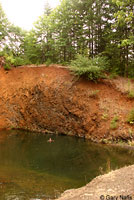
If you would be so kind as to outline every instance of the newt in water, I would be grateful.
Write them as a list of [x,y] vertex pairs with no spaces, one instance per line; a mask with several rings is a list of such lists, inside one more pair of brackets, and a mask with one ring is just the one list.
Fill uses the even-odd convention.
[[49,140],[47,142],[51,143],[55,141],[51,139],[53,138],[49,138]]

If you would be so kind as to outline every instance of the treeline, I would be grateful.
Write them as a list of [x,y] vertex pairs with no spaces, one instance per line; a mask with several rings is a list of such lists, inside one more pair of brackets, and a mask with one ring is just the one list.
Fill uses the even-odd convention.
[[28,32],[22,30],[18,27],[11,25],[8,21],[1,7],[0,8],[0,42],[1,54],[8,54],[8,62],[12,63],[16,65],[23,64],[34,63],[38,64],[43,63],[48,63],[46,64],[55,63],[68,64],[72,60],[74,60],[77,54],[81,54],[86,57],[93,58],[97,55],[107,57],[110,63],[109,71],[122,75],[134,76],[134,0],[62,0],[60,6],[53,10],[48,5],[45,7],[44,14],[36,21],[32,30]]

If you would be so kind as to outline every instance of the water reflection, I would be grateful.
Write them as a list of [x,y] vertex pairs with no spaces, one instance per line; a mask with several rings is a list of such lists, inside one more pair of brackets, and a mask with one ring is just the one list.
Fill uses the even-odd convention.
[[[0,135],[0,199],[5,200],[17,199],[21,200],[26,199],[40,199],[38,198],[46,199],[55,197],[65,190],[71,188],[76,188],[81,186],[85,184],[101,173],[109,172],[109,170],[118,168],[127,165],[134,164],[134,155],[133,150],[128,149],[119,147],[115,147],[104,145],[97,145],[85,140],[72,137],[52,135],[44,135],[40,134],[21,131],[3,131]],[[55,142],[47,142],[51,138]]]

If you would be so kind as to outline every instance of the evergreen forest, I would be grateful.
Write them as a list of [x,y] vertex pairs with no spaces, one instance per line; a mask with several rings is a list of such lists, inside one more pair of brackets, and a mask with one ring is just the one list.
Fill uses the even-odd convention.
[[80,55],[79,59],[85,58],[91,60],[98,58],[98,62],[101,61],[108,63],[105,68],[108,72],[123,76],[134,77],[134,0],[61,0],[60,5],[53,9],[47,3],[43,13],[34,24],[34,28],[30,31],[26,31],[10,23],[5,14],[1,4],[0,5],[0,56],[3,56],[6,60],[5,68],[10,68],[10,66],[16,66],[30,64],[48,64],[55,63],[65,65],[70,65]]

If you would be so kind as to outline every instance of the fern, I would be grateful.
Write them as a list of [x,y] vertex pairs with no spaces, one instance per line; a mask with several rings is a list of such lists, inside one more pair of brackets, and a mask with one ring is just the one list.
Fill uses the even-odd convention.
[[89,58],[83,56],[83,55],[78,54],[76,57],[76,59],[71,62],[70,70],[73,71],[74,74],[79,77],[84,77],[89,80],[95,81],[98,80],[98,79],[103,77],[103,73],[105,66],[104,62],[103,61],[100,57],[96,57],[91,59],[87,59]]

